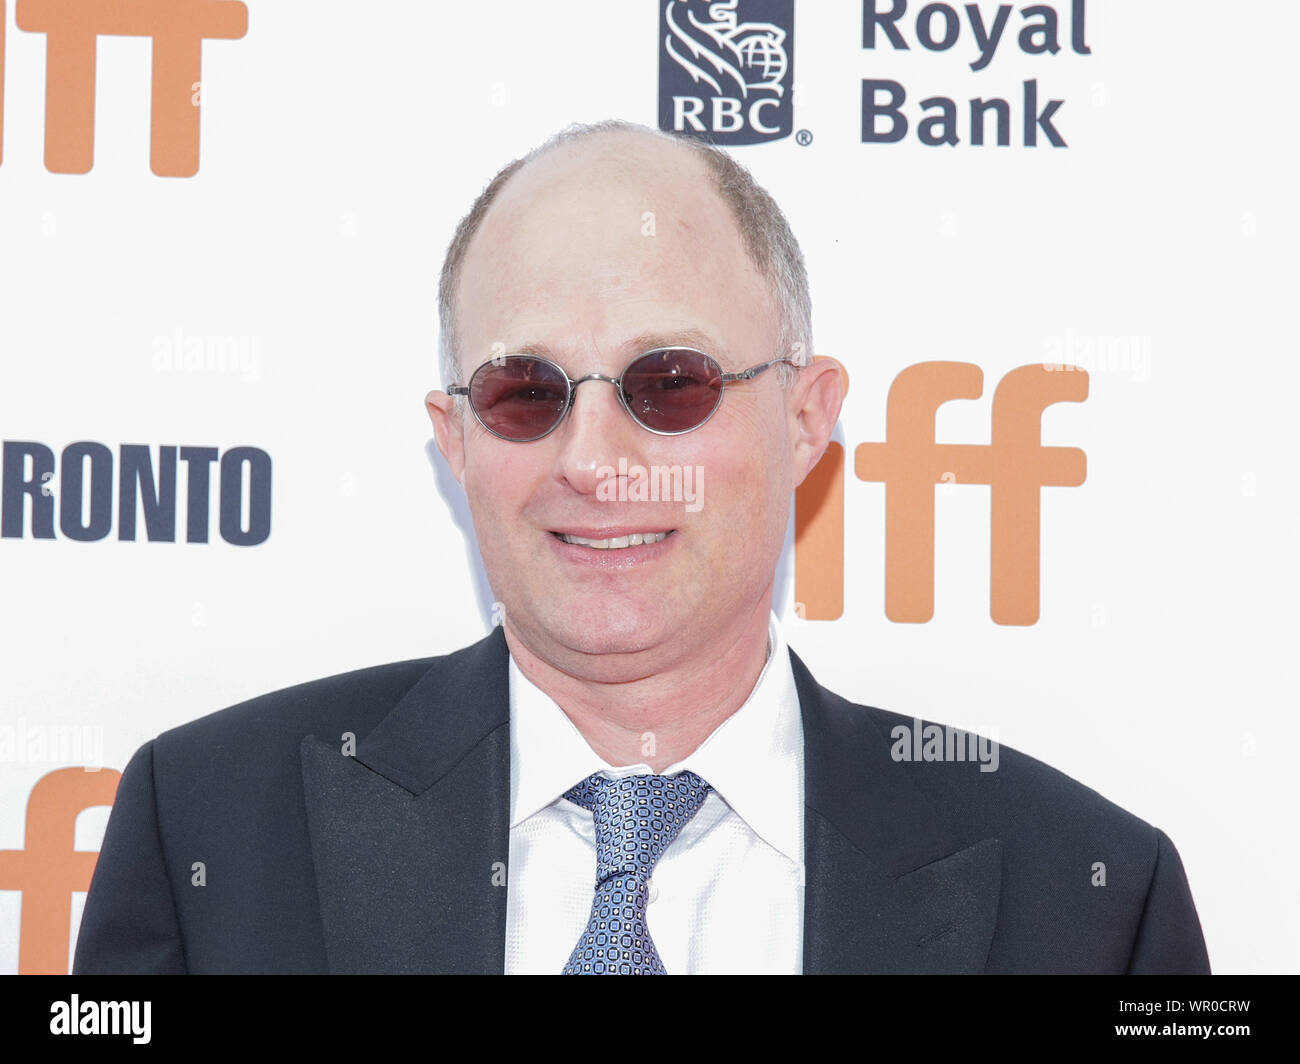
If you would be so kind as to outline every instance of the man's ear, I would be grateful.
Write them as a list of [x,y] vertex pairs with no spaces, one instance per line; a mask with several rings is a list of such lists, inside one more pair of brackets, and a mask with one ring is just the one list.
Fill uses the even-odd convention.
[[465,458],[464,423],[460,412],[456,410],[456,398],[438,390],[432,390],[426,397],[426,405],[433,427],[436,445],[444,457],[455,478],[463,486]]
[[847,384],[843,368],[836,360],[828,356],[814,356],[811,363],[798,369],[795,383],[789,389],[788,398],[793,454],[794,487],[798,487],[823,456],[839,416]]

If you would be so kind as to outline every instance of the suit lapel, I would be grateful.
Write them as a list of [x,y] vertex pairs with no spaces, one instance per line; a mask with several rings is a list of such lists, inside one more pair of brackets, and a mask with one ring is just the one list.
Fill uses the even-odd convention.
[[819,686],[799,657],[790,651],[805,733],[805,871],[804,973],[983,973],[995,923],[1000,889],[1001,843],[990,838],[960,850],[953,836],[899,763],[889,756],[889,743],[865,711]]
[[[329,970],[333,972],[402,972],[499,973],[504,971],[510,780],[508,650],[500,627],[480,642],[439,660],[358,747],[355,757],[343,756],[336,742],[307,737],[301,747],[304,788]],[[794,651],[790,651],[805,733],[805,973],[982,972],[991,942],[1000,886],[1000,843],[992,838],[962,849],[889,751],[888,742],[863,710],[819,686]]]
[[301,745],[303,780],[327,957],[330,972],[398,972],[501,973],[504,967],[509,805],[509,715],[507,647],[499,627],[482,641],[437,661],[358,747],[354,757],[341,755],[338,744],[308,736]]

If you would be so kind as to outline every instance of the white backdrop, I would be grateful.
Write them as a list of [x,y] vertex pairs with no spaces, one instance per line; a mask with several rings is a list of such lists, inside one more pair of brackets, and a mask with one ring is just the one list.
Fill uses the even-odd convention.
[[[813,134],[732,149],[784,208],[808,258],[817,350],[842,360],[852,381],[836,438],[846,445],[844,615],[833,622],[798,618],[789,557],[778,588],[788,639],[822,683],[852,699],[985,732],[1062,770],[1169,833],[1182,854],[1216,972],[1300,971],[1300,858],[1295,850],[1297,705],[1291,674],[1300,583],[1300,511],[1295,490],[1297,158],[1288,123],[1297,102],[1291,50],[1300,19],[1291,3],[1089,2],[1086,56],[1071,51],[1065,1],[1059,54],[1030,56],[1014,46],[1018,11],[990,65],[976,73],[969,25],[951,51],[924,50],[907,13],[908,51],[863,48],[861,2],[796,0],[794,128]],[[43,164],[46,37],[17,28],[13,2],[5,12],[4,135],[0,185],[0,440],[41,442],[56,456],[78,440],[125,445],[171,446],[262,449],[274,462],[271,536],[258,546],[231,546],[218,534],[215,501],[208,543],[185,543],[186,477],[180,476],[176,542],[120,541],[75,542],[61,532],[0,538],[0,852],[0,972],[19,971],[23,901],[38,879],[14,852],[36,852],[25,818],[36,781],[65,764],[121,767],[157,732],[274,688],[367,665],[446,652],[488,631],[491,597],[477,564],[463,500],[433,448],[422,396],[437,383],[435,280],[451,230],[495,170],[569,122],[614,117],[656,123],[659,5],[501,0],[491,5],[249,0],[247,35],[203,44],[200,170],[189,178],[150,173],[150,40],[99,38],[94,166],[85,174],[50,173]],[[976,363],[984,373],[984,397],[940,407],[939,441],[988,443],[992,390],[1008,370],[1037,361],[1076,363],[1091,371],[1088,400],[1047,409],[1043,441],[1087,453],[1085,484],[1042,489],[1041,616],[1034,626],[997,625],[989,616],[989,488],[964,484],[938,490],[934,620],[897,624],[884,616],[884,487],[853,476],[853,449],[885,438],[885,394],[903,368],[935,359]],[[939,146],[862,143],[862,78],[896,79],[909,98],[1003,96],[1012,101],[1011,146]],[[1063,103],[1054,120],[1069,147],[1021,145],[1020,93],[1024,79]],[[76,847],[97,850],[108,809],[98,805],[77,818]],[[62,726],[85,738],[79,749],[57,751]],[[194,347],[235,354],[186,362]],[[71,936],[85,895],[73,892]]]

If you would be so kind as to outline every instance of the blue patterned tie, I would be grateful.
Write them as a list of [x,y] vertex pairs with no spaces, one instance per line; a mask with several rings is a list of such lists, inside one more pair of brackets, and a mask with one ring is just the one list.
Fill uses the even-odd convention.
[[562,974],[667,974],[646,925],[648,881],[658,860],[707,798],[711,786],[690,771],[675,776],[637,775],[612,780],[595,773],[564,794],[565,798],[592,811],[596,830],[597,864],[594,901],[588,923]]

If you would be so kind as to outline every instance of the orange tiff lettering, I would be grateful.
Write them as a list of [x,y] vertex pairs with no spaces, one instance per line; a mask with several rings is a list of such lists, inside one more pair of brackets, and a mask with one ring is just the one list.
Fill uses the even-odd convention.
[[[14,21],[20,30],[46,34],[45,165],[53,173],[87,173],[93,166],[97,42],[100,35],[142,36],[152,38],[151,170],[160,176],[193,176],[199,166],[199,117],[198,90],[201,79],[201,42],[207,38],[241,39],[247,31],[247,7],[239,0],[16,0]],[[0,0],[0,116],[3,112],[4,3]]]
[[26,814],[24,850],[0,850],[0,890],[22,891],[19,946],[19,974],[67,974],[73,892],[88,891],[98,853],[75,850],[75,827],[78,814],[89,807],[113,804],[121,774],[114,770],[88,771],[77,766],[52,771],[37,781],[29,797]]
[[[984,384],[981,368],[969,363],[934,361],[910,366],[896,376],[887,399],[886,441],[861,443],[854,454],[857,479],[885,484],[885,614],[892,622],[925,623],[934,613],[935,485],[940,484],[988,484],[991,498],[991,617],[997,624],[1026,626],[1038,623],[1040,607],[1040,489],[1045,486],[1080,486],[1086,478],[1086,456],[1080,448],[1041,445],[1041,415],[1051,404],[1086,400],[1089,374],[1077,367],[1037,364],[1016,367],[1001,380],[993,396],[991,444],[955,444],[935,442],[937,407],[952,399],[979,399]],[[843,449],[833,442],[822,461],[796,492],[796,611],[806,620],[836,619],[843,611],[844,548]]]

